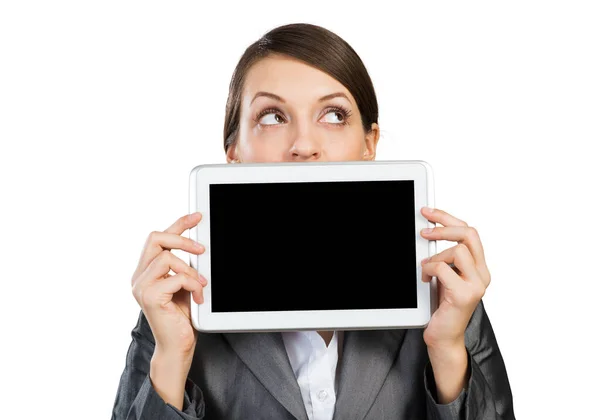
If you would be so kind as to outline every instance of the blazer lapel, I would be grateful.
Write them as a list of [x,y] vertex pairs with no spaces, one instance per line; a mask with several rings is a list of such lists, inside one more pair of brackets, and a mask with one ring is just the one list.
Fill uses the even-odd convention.
[[269,392],[293,415],[299,420],[308,420],[300,389],[288,358],[281,334],[277,332],[254,333],[239,333],[224,333],[225,337],[237,354]]
[[339,382],[336,400],[334,419],[346,420],[350,419],[363,420],[372,405],[382,385],[396,358],[406,332],[405,329],[386,330],[345,331],[341,362],[338,366],[339,372]]

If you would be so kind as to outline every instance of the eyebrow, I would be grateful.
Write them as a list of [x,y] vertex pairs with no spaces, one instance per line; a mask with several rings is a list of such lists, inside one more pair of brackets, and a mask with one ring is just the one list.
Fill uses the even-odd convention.
[[[273,93],[262,91],[258,91],[255,95],[252,100],[250,104],[251,104],[259,97],[268,97],[283,103],[287,102],[281,97]],[[342,97],[351,102],[347,95],[342,92],[334,92],[336,93],[329,94],[324,96],[319,99],[319,103],[333,98]]]

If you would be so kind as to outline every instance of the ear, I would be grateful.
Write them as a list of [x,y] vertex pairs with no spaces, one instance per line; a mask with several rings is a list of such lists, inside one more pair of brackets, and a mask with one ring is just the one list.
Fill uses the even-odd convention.
[[379,127],[377,123],[372,123],[370,131],[366,134],[365,139],[365,149],[363,157],[363,160],[374,160],[376,156],[376,150],[380,135]]
[[228,163],[239,163],[238,153],[237,148],[237,142],[228,147],[226,154],[226,159]]

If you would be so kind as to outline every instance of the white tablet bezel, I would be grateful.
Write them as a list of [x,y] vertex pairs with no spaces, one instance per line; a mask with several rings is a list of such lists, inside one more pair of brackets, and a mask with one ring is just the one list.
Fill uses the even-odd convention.
[[[189,213],[200,211],[203,217],[196,227],[189,230],[189,238],[205,245],[205,253],[198,255],[190,254],[190,265],[207,279],[208,283],[203,292],[205,301],[199,305],[191,298],[191,314],[193,327],[200,331],[213,332],[309,330],[418,328],[425,327],[437,306],[437,280],[435,276],[429,284],[421,281],[421,259],[436,254],[436,241],[428,241],[420,235],[421,229],[436,226],[421,215],[420,209],[424,206],[434,207],[434,187],[433,170],[427,162],[420,160],[400,160],[396,161],[356,161],[295,163],[289,162],[197,165],[190,173],[189,192]],[[414,180],[415,202],[415,225],[417,281],[417,308],[408,309],[284,311],[213,313],[211,309],[211,266],[209,184],[214,183],[254,183],[347,181],[355,180]]]

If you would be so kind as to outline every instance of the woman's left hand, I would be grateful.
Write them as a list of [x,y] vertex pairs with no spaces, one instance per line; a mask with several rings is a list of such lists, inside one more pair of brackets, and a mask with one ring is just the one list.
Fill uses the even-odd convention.
[[437,277],[439,305],[433,314],[424,332],[423,338],[428,348],[455,348],[460,345],[464,349],[464,336],[466,328],[475,309],[484,295],[486,289],[490,283],[490,274],[485,261],[483,249],[478,232],[463,221],[439,209],[435,209],[430,213],[421,208],[421,213],[431,222],[440,224],[444,227],[435,227],[431,233],[421,232],[422,237],[431,240],[439,240],[456,241],[458,244],[435,255],[425,262],[421,262],[423,275],[422,280],[426,282],[430,281],[433,275]]

